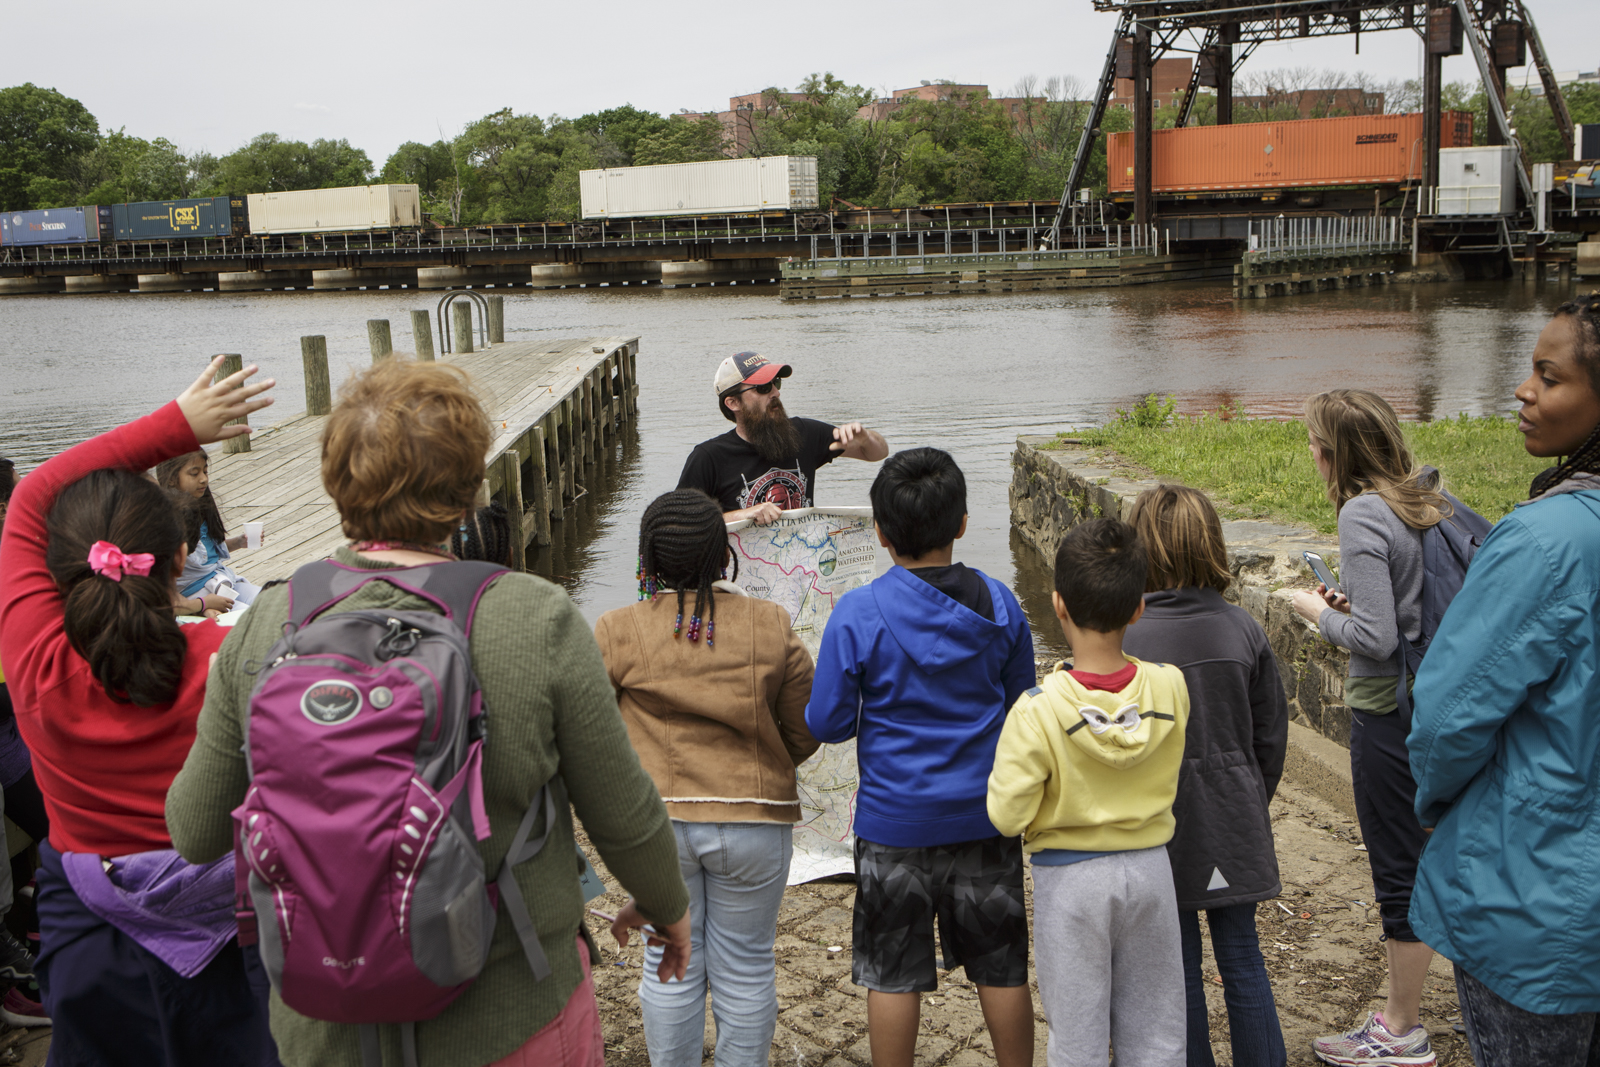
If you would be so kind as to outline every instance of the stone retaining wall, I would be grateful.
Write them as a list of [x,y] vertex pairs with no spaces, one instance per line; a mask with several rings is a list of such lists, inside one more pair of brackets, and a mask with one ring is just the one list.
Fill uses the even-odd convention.
[[[1337,566],[1338,540],[1300,527],[1250,520],[1224,521],[1230,568],[1236,578],[1225,598],[1244,607],[1264,627],[1277,658],[1293,719],[1348,747],[1351,718],[1342,698],[1349,653],[1325,642],[1315,627],[1302,620],[1290,607],[1291,594],[1297,588],[1314,588],[1316,582],[1300,552],[1309,548]],[[1160,481],[1121,462],[1113,454],[1054,437],[1019,437],[1013,463],[1013,478],[1009,493],[1012,523],[1049,565],[1064,531],[1080,521],[1101,515],[1126,518],[1136,495]]]

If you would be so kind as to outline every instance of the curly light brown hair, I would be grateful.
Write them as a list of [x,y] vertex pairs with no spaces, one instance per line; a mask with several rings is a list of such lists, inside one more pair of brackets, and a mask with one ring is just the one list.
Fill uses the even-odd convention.
[[464,371],[446,364],[387,359],[352,377],[343,387],[322,436],[321,470],[324,487],[339,509],[344,534],[353,540],[394,540],[428,544],[444,543],[474,505],[492,440],[491,424]]

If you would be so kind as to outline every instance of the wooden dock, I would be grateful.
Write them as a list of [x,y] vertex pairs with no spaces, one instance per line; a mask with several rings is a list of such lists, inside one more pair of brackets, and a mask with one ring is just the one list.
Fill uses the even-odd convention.
[[[523,569],[537,547],[550,544],[551,520],[561,521],[571,503],[584,492],[585,471],[622,426],[637,415],[636,337],[598,338],[492,344],[477,351],[442,357],[467,371],[496,428],[480,502],[493,499],[505,504],[511,518],[514,566]],[[262,548],[233,552],[235,569],[256,584],[287,577],[301,564],[326,557],[345,541],[334,504],[323,490],[320,473],[320,440],[326,416],[306,414],[252,433],[249,452],[226,453],[220,446],[211,450],[210,479],[232,533],[240,533],[246,520],[265,523]]]

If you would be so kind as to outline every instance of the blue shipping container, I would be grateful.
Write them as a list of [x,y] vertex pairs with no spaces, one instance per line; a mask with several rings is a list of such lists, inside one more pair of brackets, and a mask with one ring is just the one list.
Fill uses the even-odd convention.
[[113,205],[112,209],[116,239],[122,240],[140,240],[185,237],[226,237],[236,232],[243,233],[244,198],[215,197],[209,198],[123,204]]
[[90,206],[7,212],[0,216],[0,245],[47,245],[51,244],[97,242],[110,235],[110,208]]

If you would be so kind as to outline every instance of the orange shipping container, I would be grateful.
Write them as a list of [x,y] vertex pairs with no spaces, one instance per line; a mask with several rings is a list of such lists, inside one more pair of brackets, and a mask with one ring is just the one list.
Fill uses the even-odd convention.
[[[1423,114],[1360,116],[1168,129],[1153,131],[1153,184],[1156,193],[1389,184],[1421,180]],[[1125,132],[1108,135],[1109,191],[1133,191],[1133,133]],[[1441,121],[1441,147],[1464,147],[1472,145],[1472,114],[1464,111],[1446,111]]]

